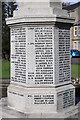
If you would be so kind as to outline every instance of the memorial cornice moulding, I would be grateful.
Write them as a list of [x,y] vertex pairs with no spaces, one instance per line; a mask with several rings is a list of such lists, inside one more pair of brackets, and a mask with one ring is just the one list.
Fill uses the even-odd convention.
[[37,23],[41,24],[39,23],[44,24],[45,24],[46,21],[46,24],[55,24],[57,22],[64,23],[68,24],[66,23],[70,23],[73,24],[74,22],[74,18],[64,17],[62,17],[54,15],[52,16],[50,16],[46,17],[48,16],[44,17],[45,16],[41,17],[37,16],[39,17],[31,17],[27,16],[27,17],[18,18],[14,17],[15,18],[10,18],[6,19],[6,24],[8,24],[10,26],[16,24],[20,24],[20,23],[24,24],[28,24],[29,26],[29,22],[31,24],[37,24],[35,23],[39,24]]

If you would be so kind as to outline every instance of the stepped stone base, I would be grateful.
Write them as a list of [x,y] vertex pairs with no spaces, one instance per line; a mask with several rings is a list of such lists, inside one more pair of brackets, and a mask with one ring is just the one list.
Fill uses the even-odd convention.
[[[53,87],[47,88],[26,88],[25,86],[23,90],[23,86],[16,86],[12,84],[10,84],[10,86],[8,88],[8,97],[6,98],[2,98],[0,101],[0,116],[2,116],[4,118],[78,118],[78,104],[76,107],[74,104],[70,106],[71,103],[74,98],[74,87],[70,84],[62,87],[54,88]],[[63,95],[68,95],[69,99],[69,101],[67,101],[69,106],[65,107],[66,105],[66,101],[67,97],[65,100],[62,98],[66,97]],[[1,109],[2,106],[2,111]]]
[[56,87],[56,88],[52,86],[48,87],[26,87],[19,85],[14,84],[10,84],[10,86],[8,88],[8,106],[11,108],[24,113],[48,113],[52,114],[50,113],[64,112],[65,110],[65,114],[68,109],[72,109],[74,107],[75,103],[75,90],[72,84],[66,85],[60,87]]
[[78,111],[79,113],[78,109],[78,105],[76,106],[72,109],[67,110],[67,114],[66,114],[63,112],[61,112],[57,113],[57,112],[53,114],[54,113],[46,113],[44,114],[40,113],[42,114],[36,113],[27,113],[25,114],[21,112],[15,111],[17,110],[10,109],[7,105],[7,98],[2,98],[0,101],[0,118],[65,118],[63,119],[68,118],[78,118]]

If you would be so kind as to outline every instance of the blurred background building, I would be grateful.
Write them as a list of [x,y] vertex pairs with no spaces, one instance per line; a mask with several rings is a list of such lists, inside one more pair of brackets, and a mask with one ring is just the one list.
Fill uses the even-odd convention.
[[68,14],[68,16],[76,18],[75,19],[74,25],[71,27],[71,49],[78,50],[80,51],[80,2],[70,5],[71,4],[63,5],[63,9],[67,10]]

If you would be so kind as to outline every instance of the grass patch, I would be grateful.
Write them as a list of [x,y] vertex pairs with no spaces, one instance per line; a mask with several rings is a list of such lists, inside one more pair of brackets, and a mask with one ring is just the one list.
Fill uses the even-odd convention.
[[0,61],[0,67],[3,69],[1,70],[0,68],[0,78],[10,78],[10,61],[5,60],[1,60],[3,61]]
[[80,65],[76,64],[71,64],[71,77],[76,77],[74,78],[79,77],[80,79]]

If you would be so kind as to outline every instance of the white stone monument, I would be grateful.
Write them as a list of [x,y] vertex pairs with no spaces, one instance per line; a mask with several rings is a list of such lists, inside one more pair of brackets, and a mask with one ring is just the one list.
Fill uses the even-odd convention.
[[27,114],[31,117],[44,117],[53,118],[68,117],[72,114],[74,114],[73,109],[74,111],[75,103],[75,90],[72,84],[71,83],[71,72],[70,51],[70,28],[74,21],[74,19],[67,17],[67,12],[63,10],[62,9],[62,5],[59,0],[58,1],[52,0],[40,0],[28,0],[22,0],[20,3],[20,0],[16,0],[19,1],[18,5],[18,10],[14,12],[14,14],[13,18],[9,18],[7,19],[7,23],[10,27],[11,35],[11,82],[7,92],[8,94],[8,106],[11,108],[16,110]]

